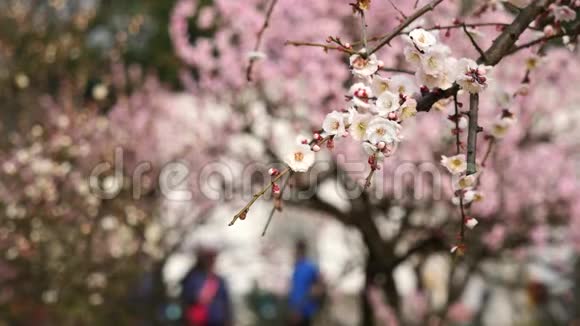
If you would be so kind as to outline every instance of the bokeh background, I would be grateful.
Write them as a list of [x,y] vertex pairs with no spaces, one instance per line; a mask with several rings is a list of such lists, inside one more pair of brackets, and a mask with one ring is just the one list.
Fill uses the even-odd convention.
[[[355,142],[342,140],[333,153],[322,152],[315,167],[316,178],[295,178],[283,211],[275,216],[267,235],[260,235],[273,203],[260,199],[246,219],[228,227],[231,217],[265,181],[264,172],[278,161],[282,145],[317,129],[326,113],[341,107],[349,74],[345,55],[317,48],[285,46],[287,40],[322,42],[330,35],[353,41],[359,40],[359,24],[346,0],[278,0],[260,49],[266,56],[254,64],[252,83],[246,80],[248,58],[264,20],[268,0],[0,0],[0,325],[178,325],[181,312],[179,300],[180,280],[195,261],[195,249],[205,245],[220,248],[217,270],[228,282],[235,305],[235,325],[278,325],[282,323],[296,239],[305,239],[328,284],[328,300],[317,322],[321,325],[395,324],[410,325],[570,325],[580,317],[580,188],[578,182],[580,167],[580,57],[557,39],[541,49],[531,48],[506,58],[493,73],[494,82],[481,98],[482,126],[488,128],[503,108],[515,113],[519,122],[495,148],[481,180],[486,199],[471,208],[481,223],[469,234],[466,257],[454,260],[448,251],[454,243],[459,218],[445,174],[441,173],[443,187],[436,188],[429,179],[396,179],[406,170],[412,175],[443,172],[438,165],[441,154],[449,154],[454,145],[447,117],[453,106],[444,101],[405,126],[405,141],[395,157],[387,160],[372,191],[378,196],[345,198],[345,188],[365,176],[366,156]],[[449,25],[457,18],[472,22],[510,23],[515,11],[499,1],[446,1],[415,24],[419,26]],[[383,35],[398,24],[397,13],[388,1],[373,0],[368,19],[369,35]],[[168,195],[159,179],[166,171],[183,167],[190,171],[181,191],[189,190],[185,198]],[[459,29],[440,34],[457,56],[478,57],[477,53]],[[406,70],[401,41],[397,39],[378,53],[388,67]],[[488,47],[499,31],[493,26],[471,31],[483,49]],[[394,1],[405,13],[411,13],[414,1]],[[299,189],[314,189],[307,199],[291,195]],[[532,40],[541,32],[530,29],[521,39]]]

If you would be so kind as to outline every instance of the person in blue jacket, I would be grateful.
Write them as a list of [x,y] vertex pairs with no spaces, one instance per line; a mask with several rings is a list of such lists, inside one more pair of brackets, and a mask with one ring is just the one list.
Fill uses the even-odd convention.
[[314,318],[320,309],[325,290],[325,286],[317,266],[314,262],[307,258],[307,246],[305,240],[299,240],[296,244],[296,259],[290,287],[289,297],[290,319],[290,325],[305,326],[311,325]]
[[213,248],[200,248],[197,253],[197,261],[193,268],[188,272],[182,282],[182,288],[181,297],[184,307],[184,321],[186,326],[228,326],[232,325],[232,307],[229,293],[227,285],[224,279],[215,273],[214,267],[217,256],[217,250]]

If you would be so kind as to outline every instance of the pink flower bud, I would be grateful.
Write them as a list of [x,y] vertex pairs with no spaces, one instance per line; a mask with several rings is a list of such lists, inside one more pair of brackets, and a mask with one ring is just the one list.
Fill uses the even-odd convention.
[[315,145],[312,146],[312,151],[317,152],[319,152],[321,150],[320,146],[315,144]]
[[385,63],[384,65],[384,61],[380,60],[379,59],[377,63],[379,68],[380,68],[384,67]]
[[348,49],[350,49],[352,47],[350,43],[349,44],[348,42],[344,44],[344,47]]
[[315,140],[320,140],[322,138],[320,134],[319,133],[315,133],[314,132],[313,137]]
[[382,150],[386,147],[386,143],[382,141],[378,143],[377,146],[378,148]]
[[280,171],[278,169],[274,168],[270,168],[268,171],[269,175],[274,177],[275,176],[279,175]]
[[272,192],[277,195],[280,194],[281,190],[278,184],[274,183],[272,185]]
[[388,115],[388,119],[391,120],[397,120],[397,116],[396,112],[390,112]]
[[553,26],[551,25],[547,25],[545,26],[543,31],[545,36],[550,36],[554,35],[555,32]]
[[342,137],[346,137],[345,138],[349,136],[349,132],[347,131],[345,131],[342,135]]

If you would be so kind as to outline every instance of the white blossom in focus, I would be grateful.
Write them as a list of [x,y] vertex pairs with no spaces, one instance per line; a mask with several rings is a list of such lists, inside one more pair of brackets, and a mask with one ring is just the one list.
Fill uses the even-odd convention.
[[344,114],[340,112],[334,111],[327,115],[323,122],[322,126],[324,131],[326,135],[334,135],[340,137],[346,133],[346,129],[344,121]]
[[419,90],[414,79],[410,76],[404,75],[396,75],[391,78],[391,92],[395,93],[399,93],[405,95],[413,95],[414,93],[418,93]]
[[466,159],[464,154],[460,154],[453,156],[449,157],[445,156],[442,156],[441,163],[451,174],[456,175],[462,173],[466,171],[467,165]]
[[313,152],[308,145],[302,144],[297,144],[286,149],[284,157],[284,162],[295,172],[305,172],[314,164],[315,158],[314,152]]
[[440,45],[435,47],[431,50],[421,56],[421,66],[423,70],[426,74],[435,75],[439,74],[444,73],[447,66],[446,61],[449,55],[449,48]]
[[472,174],[470,175],[464,175],[459,177],[455,177],[454,183],[453,185],[455,190],[463,190],[470,189],[474,187],[475,187],[478,175],[476,174]]
[[397,111],[399,108],[399,96],[388,91],[386,91],[377,98],[376,105],[376,109],[378,114],[382,116],[388,115],[388,113]]
[[360,114],[356,113],[353,118],[349,128],[349,132],[353,139],[360,141],[365,139],[367,129],[371,116],[368,114]]
[[369,123],[366,134],[367,138],[371,144],[377,144],[382,141],[388,144],[400,141],[399,133],[400,125],[393,121],[380,117],[374,117]]
[[421,28],[417,28],[419,29],[415,29],[409,33],[409,38],[416,47],[421,50],[425,51],[430,47],[436,44],[437,40],[435,36],[432,33]]
[[389,78],[377,75],[372,78],[371,88],[374,95],[379,96],[384,92],[387,91],[391,91],[391,79]]
[[482,91],[487,88],[489,79],[486,75],[491,68],[492,67],[483,65],[478,65],[474,60],[463,58],[457,61],[456,82],[464,89],[470,93],[478,93]]
[[356,83],[351,86],[349,93],[352,97],[352,101],[353,105],[364,108],[369,108],[370,106],[369,100],[373,95],[371,88],[367,86],[363,83]]
[[350,56],[349,60],[352,71],[355,76],[362,77],[367,77],[371,76],[377,72],[379,68],[379,62],[375,54],[371,54],[366,58],[361,54],[356,53]]

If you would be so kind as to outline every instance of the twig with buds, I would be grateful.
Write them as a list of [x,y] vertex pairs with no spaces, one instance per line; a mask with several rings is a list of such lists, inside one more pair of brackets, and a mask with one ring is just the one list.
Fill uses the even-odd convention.
[[285,45],[299,46],[303,46],[318,47],[323,48],[324,51],[332,50],[336,50],[350,54],[354,54],[356,52],[350,48],[343,46],[337,46],[326,44],[313,42],[309,42],[295,41],[289,40],[285,42]]
[[246,217],[249,210],[254,203],[258,199],[265,194],[267,190],[268,190],[283,176],[291,171],[291,168],[286,168],[284,171],[280,172],[261,190],[253,195],[253,197],[246,206],[239,211],[233,218],[229,225],[231,226],[239,219],[244,220]]
[[290,179],[293,174],[292,170],[290,172],[283,183],[282,187],[278,195],[277,196],[276,201],[280,201],[279,203],[275,203],[270,212],[262,233],[262,238],[266,233],[273,218],[274,214],[277,210],[281,210],[281,202],[283,194],[288,184],[289,179]]
[[486,61],[485,54],[483,50],[481,48],[477,43],[471,34],[467,29],[466,25],[464,23],[462,26],[463,30],[471,42],[475,49],[476,49],[483,60]]
[[426,13],[433,10],[436,6],[440,4],[443,0],[434,0],[418,10],[410,16],[408,17],[392,31],[380,40],[378,44],[374,48],[368,52],[369,55],[374,53],[383,47],[383,46],[388,45],[391,40],[398,35],[408,26],[417,19],[422,16]]
[[[254,48],[254,52],[258,52],[262,41],[263,35],[269,24],[270,19],[274,8],[279,0],[272,0],[268,9],[265,17],[264,22],[261,28],[258,32],[256,42]],[[246,72],[246,77],[247,81],[252,81],[252,71],[254,63],[256,60],[256,58],[250,58]]]

